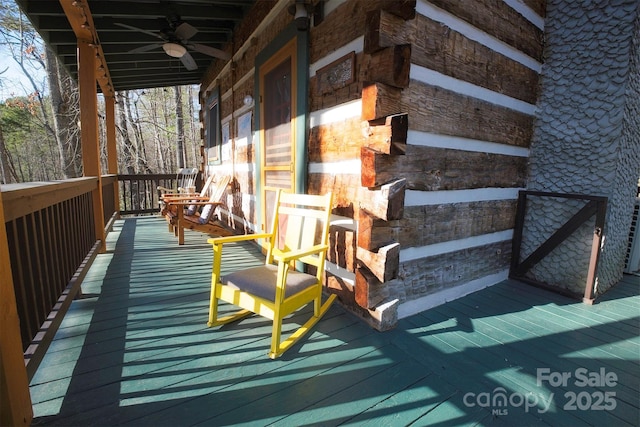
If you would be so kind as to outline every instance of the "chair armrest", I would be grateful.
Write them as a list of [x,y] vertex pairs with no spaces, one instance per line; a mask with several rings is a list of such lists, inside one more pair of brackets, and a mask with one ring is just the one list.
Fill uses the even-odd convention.
[[204,201],[209,201],[210,197],[206,196],[201,196],[196,194],[190,195],[191,194],[179,195],[175,195],[165,195],[161,198],[167,203],[180,203],[182,202],[187,203],[191,201],[197,202]]
[[185,197],[189,196],[202,197],[200,193],[196,192],[192,193],[188,192],[177,192],[174,190],[170,191],[172,192],[163,193],[163,197]]
[[220,205],[223,203],[221,202],[203,201],[199,201],[178,199],[174,200],[170,199],[164,202],[168,203],[167,204],[179,206],[188,206],[195,205],[199,206],[212,205]]
[[159,186],[158,185],[157,190],[168,192],[175,192],[175,189],[173,188],[168,188],[163,186]]
[[250,234],[231,236],[219,237],[215,238],[211,238],[207,240],[209,244],[216,245],[221,245],[227,243],[243,241],[252,240],[263,238],[271,238],[273,234],[269,233],[258,233],[256,234]]
[[324,244],[325,245],[316,245],[312,247],[298,250],[288,251],[281,251],[274,248],[273,255],[274,260],[284,262],[289,262],[303,257],[308,255],[317,254],[328,249],[328,245]]

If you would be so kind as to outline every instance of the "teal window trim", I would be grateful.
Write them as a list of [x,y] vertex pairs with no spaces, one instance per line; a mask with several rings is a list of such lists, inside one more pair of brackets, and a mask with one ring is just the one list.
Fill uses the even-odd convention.
[[[217,165],[221,163],[221,143],[220,100],[218,87],[209,94],[206,100],[206,135],[207,161],[208,165]],[[209,155],[213,150],[214,156],[210,157]]]

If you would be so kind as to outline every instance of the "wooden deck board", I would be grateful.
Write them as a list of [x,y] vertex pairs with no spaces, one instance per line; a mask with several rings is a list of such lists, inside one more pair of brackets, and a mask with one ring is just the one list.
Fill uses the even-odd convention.
[[[235,324],[206,328],[212,250],[203,234],[187,231],[185,246],[179,246],[160,218],[142,218],[117,221],[107,243],[107,253],[99,255],[83,283],[83,298],[74,301],[30,386],[37,425],[87,426],[92,425],[174,426],[191,425],[274,425],[279,426],[326,425],[640,425],[640,277],[625,275],[620,284],[599,298],[592,307],[563,296],[510,280],[400,321],[396,330],[378,333],[335,304],[310,334],[278,360],[267,359],[271,323],[259,317],[249,317]],[[562,410],[567,403],[566,393],[583,393],[583,401],[605,391],[614,393],[615,410]],[[263,261],[253,246],[238,245],[224,249],[225,272]],[[591,375],[602,369],[618,376],[615,387],[578,386],[574,375],[580,367]],[[477,397],[495,398],[502,389],[507,396],[539,399],[536,407],[482,405]],[[542,368],[554,373],[569,373],[572,377],[564,385],[537,384],[537,370]],[[288,319],[283,330],[293,330],[308,314],[307,308]],[[553,393],[548,411],[541,402]],[[220,311],[231,311],[231,306],[221,304]]]
[[[536,368],[529,371],[526,367],[551,367],[555,370],[563,372],[574,372],[578,367],[586,365],[570,361],[566,364],[561,351],[551,346],[543,348],[536,348],[537,337],[515,341],[510,339],[503,342],[497,338],[499,331],[483,325],[482,319],[478,321],[474,319],[472,331],[452,331],[445,334],[439,334],[440,340],[446,340],[447,344],[455,346],[457,354],[464,354],[474,363],[483,367],[482,373],[501,387],[529,395],[536,395],[541,402],[548,397],[548,393],[562,394],[573,389],[569,387],[555,387],[546,391],[536,384]],[[594,421],[598,424],[606,423],[611,415],[601,412],[587,413],[583,411],[576,411],[574,415],[587,417],[584,421]],[[566,415],[561,413],[556,414],[554,410],[544,419],[554,425],[560,425],[566,422]],[[435,310],[431,310],[423,314],[435,323],[450,318]],[[461,304],[456,302],[447,311],[447,315],[451,312],[456,313],[455,308]],[[597,370],[601,366],[599,361],[589,370]],[[545,408],[539,404],[533,411]],[[482,349],[479,354],[475,349]],[[624,402],[619,402],[621,408]]]

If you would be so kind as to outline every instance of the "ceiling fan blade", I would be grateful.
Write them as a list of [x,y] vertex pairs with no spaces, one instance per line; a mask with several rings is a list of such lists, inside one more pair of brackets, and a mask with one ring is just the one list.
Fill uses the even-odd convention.
[[132,49],[126,53],[140,53],[147,52],[154,49],[162,47],[162,43],[154,43],[152,44],[151,44]]
[[198,68],[196,63],[192,56],[187,52],[180,58],[180,59],[185,68],[190,71],[196,70]]
[[176,37],[180,40],[185,41],[189,39],[195,35],[199,31],[195,27],[185,22],[184,22],[176,27],[175,32]]
[[125,24],[117,22],[113,24],[127,29],[128,29],[140,32],[160,39],[164,39],[163,38],[160,34],[149,31],[139,28]]
[[195,43],[186,45],[192,48],[196,51],[204,54],[210,56],[218,58],[224,60],[229,60],[231,57],[231,55],[219,49],[204,45]]

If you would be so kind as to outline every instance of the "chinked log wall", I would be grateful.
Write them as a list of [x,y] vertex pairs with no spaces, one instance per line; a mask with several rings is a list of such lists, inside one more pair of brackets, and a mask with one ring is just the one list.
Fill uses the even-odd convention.
[[[328,285],[341,294],[341,299],[380,327],[393,325],[395,308],[386,309],[393,300],[403,302],[431,294],[435,289],[455,286],[508,268],[510,242],[502,241],[400,262],[403,251],[512,229],[516,198],[500,197],[496,200],[466,201],[404,205],[406,190],[427,198],[431,192],[499,188],[519,188],[524,187],[527,159],[522,150],[528,148],[532,132],[533,115],[460,91],[446,89],[421,74],[426,70],[532,106],[535,102],[539,72],[463,34],[423,10],[431,7],[539,62],[542,56],[542,32],[505,2],[477,0],[470,5],[456,0],[368,1],[348,0],[327,11],[323,22],[310,28],[309,63],[325,65],[316,71],[312,67],[309,98],[311,125],[308,141],[309,193],[334,192],[334,212],[358,222],[358,234],[353,226],[332,226],[329,259],[338,269],[336,274],[328,274]],[[292,19],[286,14],[274,14],[271,22],[249,40],[252,25],[235,34],[234,45],[247,47],[231,66],[210,70],[204,88],[220,88],[222,121],[231,118],[231,138],[235,129],[232,113],[242,107],[242,95],[252,90],[254,58]],[[253,161],[253,143],[244,150],[233,150],[238,194],[255,194],[251,172],[238,166]],[[351,65],[352,78],[323,87],[321,69],[334,63]],[[355,117],[350,110],[346,118],[316,121],[312,118],[360,103],[363,110]],[[457,147],[422,144],[424,134],[457,138]],[[274,2],[257,2],[252,22],[261,22]],[[544,17],[544,0],[523,1],[537,15]],[[482,145],[480,149],[467,149],[460,140]],[[487,144],[511,149],[483,150]],[[345,169],[359,162],[359,171]],[[251,220],[252,212],[243,213]]]
[[[353,274],[355,286],[345,281],[343,276],[329,274],[328,285],[340,294],[342,302],[369,318],[377,314],[368,309],[376,305],[369,290],[396,278],[399,265],[399,243],[389,240],[375,247],[364,243],[369,234],[363,229],[363,219],[378,219],[388,221],[402,218],[405,184],[405,179],[390,179],[375,185],[363,186],[363,177],[349,170],[342,172],[311,172],[309,178],[309,191],[321,193],[330,190],[334,192],[335,213],[358,220],[358,231],[351,227],[333,226],[331,230],[331,249],[328,260]],[[360,115],[340,121],[312,126],[309,140],[309,164],[322,165],[359,159],[364,146],[386,155],[401,155],[405,150],[408,126],[408,115],[397,110],[396,113],[367,120]],[[329,110],[362,98],[363,88],[372,82],[381,82],[392,87],[403,88],[409,84],[411,46],[406,44],[390,46],[370,51],[357,51],[340,58],[337,63],[353,61],[353,79],[323,90],[323,76],[319,71],[311,80],[311,111]],[[375,14],[384,8],[390,8],[405,19],[412,19],[415,15],[415,1],[402,1],[394,2],[373,0],[368,2],[350,1],[344,3],[327,15],[323,23],[311,30],[311,63],[318,61],[336,49],[362,37],[371,13]],[[382,301],[384,291],[380,289],[380,296],[374,297],[377,302]],[[382,321],[375,318],[371,323],[378,328]]]
[[[396,310],[371,310],[389,297],[388,283],[397,278],[399,269],[400,243],[405,244],[399,236],[387,232],[389,224],[401,220],[404,215],[404,202],[407,177],[400,174],[397,168],[383,173],[375,167],[375,159],[406,161],[409,116],[399,103],[392,103],[409,85],[412,46],[406,36],[412,33],[411,26],[415,16],[415,1],[406,1],[391,5],[383,5],[380,9],[369,11],[366,16],[363,53],[363,71],[362,112],[364,143],[361,149],[361,185],[377,195],[378,204],[361,203],[361,208],[358,213],[357,263],[355,287],[355,301],[361,307],[368,310],[377,320],[376,328],[383,329],[393,326],[397,320]],[[381,105],[388,102],[386,111],[381,115]]]
[[[421,76],[422,69],[436,73],[531,106],[536,103],[539,72],[460,33],[446,25],[416,11],[416,1],[370,2],[366,11],[359,10],[349,1],[332,13],[349,17],[350,28],[345,28],[345,42],[336,42],[338,19],[327,16],[324,24],[333,26],[332,33],[323,35],[340,47],[356,37],[353,28],[364,28],[364,50],[356,55],[357,80],[327,96],[312,95],[312,109],[329,108],[353,99],[360,93],[363,124],[350,121],[312,128],[310,140],[310,162],[329,162],[358,156],[361,162],[360,182],[355,182],[351,175],[311,175],[312,189],[334,188],[340,206],[358,221],[358,234],[336,237],[335,260],[355,270],[355,303],[372,316],[377,316],[377,327],[384,328],[394,324],[394,309],[385,314],[376,309],[394,300],[406,301],[506,270],[509,264],[510,242],[499,241],[439,255],[399,262],[400,249],[415,248],[506,231],[513,228],[516,198],[409,206],[404,206],[405,190],[420,192],[507,188],[515,189],[525,187],[527,158],[523,150],[529,147],[533,129],[533,114],[443,87]],[[542,61],[542,31],[505,3],[480,0],[473,3],[473,8],[454,0],[433,0],[418,2],[445,13],[538,62]],[[489,151],[407,144],[407,131],[414,131],[419,139],[423,134],[440,135],[512,148]],[[323,27],[318,27],[312,40],[312,62],[322,48]],[[544,0],[527,0],[526,4],[537,15],[544,17]],[[356,254],[338,256],[345,247]]]
[[[407,21],[383,9],[379,14],[370,14],[365,35],[365,52],[407,44],[411,46],[412,75],[407,87],[400,89],[385,82],[377,81],[363,89],[363,118],[372,119],[402,111],[408,113],[412,131],[449,136],[519,148],[528,148],[533,132],[533,115],[529,113],[444,88],[422,75],[435,72],[462,82],[476,86],[533,106],[537,99],[538,71],[491,49],[443,24],[419,13],[413,21]],[[424,146],[408,145],[403,156],[390,155],[364,148],[362,153],[363,186],[375,186],[393,179],[405,179],[407,189],[421,192],[524,187],[527,162],[526,156]],[[513,229],[516,200],[502,200],[405,207],[402,219],[391,221],[369,218],[368,239],[358,238],[374,248],[389,239],[401,242],[402,248],[420,247]],[[498,241],[458,251],[402,262],[399,273],[401,287],[391,283],[382,294],[379,286],[369,286],[369,301],[377,304],[376,298],[395,297],[405,301],[494,274],[505,269],[509,256],[509,243]],[[451,0],[434,0],[418,10],[439,9],[507,44],[536,61],[542,60],[542,32],[509,6],[501,2],[477,1],[472,6]],[[529,6],[543,15],[542,2],[529,1]]]

